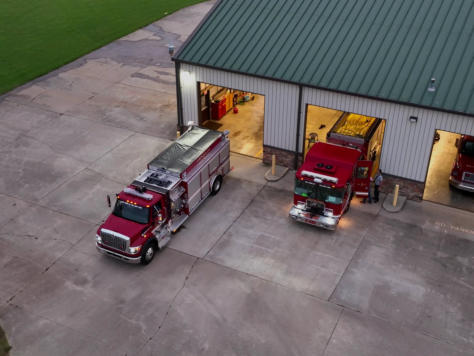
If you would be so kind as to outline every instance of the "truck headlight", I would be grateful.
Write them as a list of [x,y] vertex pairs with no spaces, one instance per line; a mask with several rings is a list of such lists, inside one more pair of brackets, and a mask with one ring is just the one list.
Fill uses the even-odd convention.
[[129,247],[129,253],[132,254],[136,254],[140,252],[142,246],[137,246],[135,247]]
[[100,244],[102,243],[102,239],[100,235],[96,234],[96,242]]

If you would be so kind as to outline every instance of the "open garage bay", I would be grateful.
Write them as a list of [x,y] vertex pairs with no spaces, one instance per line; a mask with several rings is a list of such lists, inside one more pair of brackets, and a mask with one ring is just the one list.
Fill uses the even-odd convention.
[[455,145],[457,140],[462,136],[460,134],[437,130],[439,137],[435,137],[428,171],[423,199],[465,210],[474,211],[474,193],[464,191],[451,187],[449,183],[449,179],[456,156],[457,148]]

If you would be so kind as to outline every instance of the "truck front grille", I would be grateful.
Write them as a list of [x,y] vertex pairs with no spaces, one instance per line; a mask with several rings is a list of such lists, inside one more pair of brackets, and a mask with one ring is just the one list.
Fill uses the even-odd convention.
[[100,237],[101,235],[102,240],[102,244],[115,249],[126,252],[127,247],[127,242],[129,242],[125,239],[108,232],[101,230]]
[[306,202],[306,211],[310,212],[312,214],[323,215],[325,206],[324,205],[322,202],[310,199],[307,199]]
[[474,173],[470,172],[464,172],[463,177],[463,181],[465,181],[469,183],[474,183]]

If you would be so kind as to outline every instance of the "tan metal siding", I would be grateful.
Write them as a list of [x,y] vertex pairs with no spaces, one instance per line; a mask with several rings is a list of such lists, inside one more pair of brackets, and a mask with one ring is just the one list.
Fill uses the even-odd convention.
[[265,96],[264,139],[264,144],[289,150],[294,151],[296,144],[297,109],[298,95],[298,86],[294,85],[237,74],[185,64],[181,64],[181,84],[183,108],[183,122],[186,123],[189,121],[198,122],[198,105],[197,82],[204,82],[229,88],[248,91]]
[[[425,181],[430,157],[434,133],[436,129],[465,134],[474,135],[474,119],[470,117],[403,105],[343,94],[308,88],[304,88],[302,102],[303,111],[306,104],[314,105],[371,116],[379,117],[386,120],[386,127],[382,152],[381,169],[389,174],[419,181]],[[415,125],[409,121],[410,116],[418,116],[418,121]],[[300,133],[302,138],[304,134],[304,119],[302,125]]]
[[[425,181],[435,129],[459,133],[474,135],[474,119],[470,117],[403,105],[311,88],[304,88],[301,107],[300,150],[304,136],[304,125],[306,104],[322,106],[329,108],[382,118],[386,120],[386,127],[382,152],[381,169],[389,174],[420,181]],[[296,136],[298,101],[298,86],[290,84],[273,81],[186,64],[182,64],[181,84],[183,99],[183,117],[185,124],[189,121],[198,122],[197,82],[201,81],[225,87],[248,91],[265,96],[264,144],[271,146],[293,151],[296,145]],[[408,121],[410,116],[418,116],[418,121],[415,125]],[[183,76],[183,71],[189,73]]]

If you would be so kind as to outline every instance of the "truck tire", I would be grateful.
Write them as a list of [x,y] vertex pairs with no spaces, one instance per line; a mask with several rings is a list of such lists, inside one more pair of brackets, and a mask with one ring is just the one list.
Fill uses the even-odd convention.
[[215,178],[215,179],[212,186],[211,195],[215,195],[220,191],[222,183],[222,177],[220,175]]
[[348,212],[350,208],[351,202],[353,198],[354,195],[353,192],[352,192],[348,203],[343,213],[344,214]]
[[343,213],[344,214],[345,214],[349,211],[351,202],[351,201],[350,199]]
[[157,251],[157,246],[156,241],[148,241],[144,246],[142,253],[140,262],[144,265],[148,265],[153,259]]

